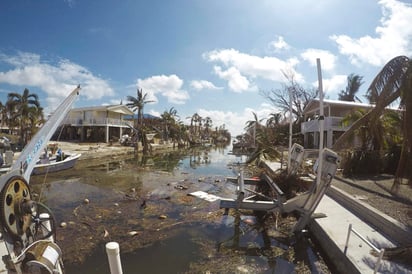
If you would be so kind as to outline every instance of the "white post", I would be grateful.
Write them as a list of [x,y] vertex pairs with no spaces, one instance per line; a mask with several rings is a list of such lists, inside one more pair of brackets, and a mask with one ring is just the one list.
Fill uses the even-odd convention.
[[110,273],[113,274],[123,274],[120,257],[120,251],[119,244],[116,242],[110,242],[106,244],[106,251],[108,258],[110,269]]
[[[40,220],[41,219],[46,221],[43,221],[43,225],[41,227],[43,234],[44,235],[46,235],[52,231],[50,220],[49,221],[50,215],[47,213],[41,213],[39,216]],[[52,235],[47,238],[47,239],[51,241],[55,241],[54,240]]]
[[289,136],[288,155],[288,163],[287,168],[288,172],[290,172],[291,160],[291,152],[292,142],[293,126],[292,128],[293,118],[292,95],[292,91],[290,87],[288,88],[289,94],[289,116],[290,114],[289,120],[290,118],[289,125]]
[[[46,235],[52,231],[51,223],[50,218],[50,214],[46,213],[41,213],[39,216],[39,218],[44,220],[41,227],[44,236],[45,235]],[[62,267],[62,263],[61,258],[59,253],[58,259],[57,257],[55,262],[52,262],[54,261],[48,259],[56,268],[56,273],[61,274],[63,273]],[[53,234],[46,239],[54,243],[54,239]]]
[[322,172],[323,161],[322,156],[324,133],[324,115],[323,96],[322,75],[321,67],[321,63],[319,58],[317,58],[318,81],[319,87],[320,108],[319,123],[319,153],[318,160],[317,181],[317,185],[319,185],[321,180]]

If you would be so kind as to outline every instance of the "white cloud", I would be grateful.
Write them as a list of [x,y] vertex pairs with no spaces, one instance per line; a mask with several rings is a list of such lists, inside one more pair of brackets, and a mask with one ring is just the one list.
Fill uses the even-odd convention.
[[221,87],[217,87],[212,83],[208,81],[204,80],[193,80],[192,82],[191,80],[190,86],[196,90],[201,90],[205,89],[212,90],[218,90],[223,88]]
[[277,40],[269,42],[269,49],[273,49],[275,52],[279,52],[283,50],[287,50],[290,49],[290,45],[289,44],[285,42],[284,38],[282,36],[278,36],[277,39]]
[[214,69],[215,73],[221,78],[228,81],[228,84],[229,88],[235,92],[241,92],[251,90],[253,91],[256,90],[256,87],[252,86],[249,81],[246,77],[241,75],[238,69],[234,67],[231,67],[225,71],[223,71],[221,67],[215,65]]
[[106,104],[109,105],[119,105],[120,103],[124,104],[128,103],[124,100],[120,99],[112,99]]
[[170,76],[162,75],[158,75],[143,79],[137,79],[137,86],[142,89],[148,95],[147,100],[152,100],[157,101],[156,95],[160,94],[168,99],[168,102],[178,104],[182,104],[189,99],[189,95],[186,90],[182,90],[183,82],[184,81],[175,75],[168,75]]
[[157,117],[161,117],[161,114],[163,114],[158,111],[156,111],[152,109],[151,111],[150,109],[148,113],[152,115]]
[[72,90],[80,83],[82,89],[80,94],[88,99],[102,98],[104,96],[111,96],[115,93],[107,81],[94,75],[87,69],[66,59],[61,60],[54,65],[48,62],[42,61],[40,55],[24,52],[20,52],[16,55],[10,55],[0,54],[0,62],[6,63],[13,68],[4,72],[0,72],[0,83],[24,87],[36,87],[47,93],[47,100],[50,105],[60,101]]
[[382,66],[395,56],[404,55],[410,56],[412,53],[412,26],[411,22],[412,14],[412,5],[394,0],[382,0],[378,2],[382,7],[383,16],[381,19],[381,25],[375,28],[376,36],[374,37],[368,35],[355,39],[345,35],[334,35],[329,37],[338,44],[340,53],[349,56],[352,63],[354,64],[367,63],[376,66]]
[[[339,94],[341,90],[344,90],[347,84],[347,75],[335,75],[331,78],[321,80],[323,85],[323,90],[326,96],[331,97],[331,99],[337,99],[338,95]],[[316,81],[316,86],[318,86],[318,84]]]
[[304,77],[293,69],[298,62],[297,58],[292,58],[284,61],[274,57],[267,57],[269,56],[261,57],[242,53],[234,49],[223,49],[221,50],[215,50],[203,54],[204,59],[210,62],[220,63],[224,65],[224,68],[216,65],[214,71],[221,78],[229,81],[229,85],[235,92],[241,92],[249,89],[250,83],[254,78],[260,78],[275,81],[282,82],[285,80],[282,71],[287,70],[292,71],[297,81],[301,81]]
[[68,5],[68,6],[72,8],[72,6],[73,8],[76,2],[75,0],[64,0],[64,3],[65,1]]
[[225,125],[225,128],[234,136],[244,133],[245,131],[244,129],[248,121],[254,120],[253,112],[257,113],[258,119],[266,118],[269,117],[270,113],[276,112],[271,105],[263,103],[258,110],[256,110],[249,108],[245,108],[242,112],[238,112],[215,110],[210,110],[200,109],[197,113],[202,117],[210,117],[213,122],[213,127]]
[[316,49],[306,49],[301,55],[301,57],[311,65],[316,67],[317,65],[317,58],[319,58],[321,62],[321,66],[322,70],[330,71],[334,69],[336,65],[337,57],[328,51],[324,50]]

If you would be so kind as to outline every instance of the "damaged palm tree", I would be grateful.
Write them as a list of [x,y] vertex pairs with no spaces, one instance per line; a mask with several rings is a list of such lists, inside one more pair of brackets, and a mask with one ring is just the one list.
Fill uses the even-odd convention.
[[405,56],[398,56],[389,61],[373,80],[367,91],[367,96],[370,102],[375,104],[375,107],[369,111],[352,125],[336,142],[332,148],[339,149],[344,147],[356,130],[363,126],[375,127],[379,122],[379,118],[388,106],[400,98],[399,106],[403,113],[403,127],[402,125],[403,139],[401,153],[392,188],[392,190],[397,191],[402,180],[402,178],[406,176],[410,185],[412,184],[412,172],[407,172],[406,168],[411,161],[412,141],[412,129],[410,126],[412,119],[412,60]]

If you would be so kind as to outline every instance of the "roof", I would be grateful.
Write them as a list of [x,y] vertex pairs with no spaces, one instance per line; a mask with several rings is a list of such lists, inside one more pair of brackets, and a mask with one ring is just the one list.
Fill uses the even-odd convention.
[[[323,101],[324,107],[332,106],[345,107],[352,109],[353,108],[364,108],[364,109],[368,108],[372,108],[376,105],[363,103],[355,102],[354,102],[335,100],[324,99]],[[320,99],[318,98],[313,98],[315,99],[311,99],[304,109],[302,113],[307,113],[311,111],[318,110],[319,108],[320,103]]]
[[[149,114],[144,113],[143,116],[144,119],[159,119],[159,117]],[[130,115],[124,116],[124,119],[128,120],[128,119],[132,120],[130,119],[137,119],[137,114],[132,114],[134,115]]]
[[129,109],[126,105],[107,105],[105,106],[94,106],[77,108],[73,108],[71,111],[71,112],[75,112],[94,111],[106,111],[124,114],[125,115],[133,115],[133,111]]

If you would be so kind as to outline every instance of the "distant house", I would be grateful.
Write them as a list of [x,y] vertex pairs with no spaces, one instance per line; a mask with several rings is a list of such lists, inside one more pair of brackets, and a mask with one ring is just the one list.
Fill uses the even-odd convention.
[[107,106],[101,106],[89,107],[75,108],[71,110],[62,124],[62,128],[55,134],[55,139],[62,140],[73,140],[83,142],[105,142],[107,143],[111,141],[118,140],[123,134],[130,133],[130,129],[129,125],[133,125],[133,123],[125,120],[125,116],[133,115],[133,113],[126,105],[109,105]]
[[[331,148],[336,141],[350,126],[344,127],[342,124],[342,119],[355,109],[361,109],[368,110],[374,107],[374,105],[360,103],[325,99],[323,103],[324,107],[324,147]],[[301,125],[301,132],[304,137],[304,148],[318,148],[319,146],[320,134],[318,118],[320,114],[320,102],[317,97],[309,102],[303,111],[304,117],[304,121]],[[355,146],[359,145],[359,140],[355,137]]]

